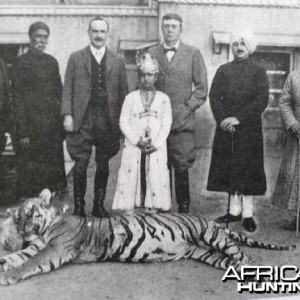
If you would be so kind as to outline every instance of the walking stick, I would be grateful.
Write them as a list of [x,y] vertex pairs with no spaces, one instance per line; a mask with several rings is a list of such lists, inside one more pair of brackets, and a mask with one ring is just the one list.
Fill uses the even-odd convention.
[[227,230],[229,226],[229,219],[230,207],[230,203],[231,199],[230,198],[230,194],[232,182],[232,175],[233,163],[234,145],[234,131],[232,131],[231,134],[231,150],[230,167],[230,176],[229,187],[228,198],[227,215],[228,217],[226,222],[226,226]]
[[298,139],[298,197],[297,210],[296,227],[296,237],[300,236],[299,235],[299,222],[300,206],[300,139]]

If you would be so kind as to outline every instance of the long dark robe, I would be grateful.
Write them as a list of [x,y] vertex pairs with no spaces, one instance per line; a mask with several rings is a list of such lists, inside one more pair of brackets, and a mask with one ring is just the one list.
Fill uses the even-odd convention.
[[[60,79],[58,64],[55,58],[47,54],[37,54],[30,50],[27,53],[19,57],[14,65],[13,72],[13,85],[14,107],[16,126],[16,135],[15,144],[17,159],[17,197],[33,196],[37,194],[44,188],[48,187],[52,191],[63,190],[66,186],[66,178],[64,166],[63,145],[62,143],[64,138],[62,124],[60,116],[60,108],[62,88],[61,77]],[[28,151],[21,147],[19,140],[29,136],[30,142]]]
[[[222,191],[247,195],[261,195],[265,193],[266,189],[266,179],[264,169],[262,124],[261,115],[267,105],[268,99],[268,81],[265,69],[257,64],[250,58],[240,61],[234,61],[221,66],[217,71],[210,90],[210,101],[212,112],[217,123],[213,145],[212,156],[207,189],[213,191]],[[236,132],[232,135],[231,133],[225,132],[220,128],[220,122],[229,117],[236,117],[240,123],[236,128]]]
[[4,62],[1,58],[0,61],[0,156],[5,147],[5,140],[6,142],[5,135],[4,137],[5,132],[11,132],[12,127],[10,123],[9,112],[9,90],[8,77],[6,67]]

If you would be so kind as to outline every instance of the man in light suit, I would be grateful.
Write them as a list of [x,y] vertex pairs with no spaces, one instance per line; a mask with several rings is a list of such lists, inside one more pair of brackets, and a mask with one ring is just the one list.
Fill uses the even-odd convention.
[[123,100],[128,92],[128,87],[125,66],[121,58],[111,51],[106,45],[109,29],[109,25],[107,21],[99,17],[90,20],[88,32],[91,44],[87,47],[72,54],[69,59],[66,71],[62,100],[62,112],[64,128],[67,133],[67,148],[71,157],[75,162],[73,173],[74,199],[74,215],[85,216],[84,207],[85,203],[84,198],[86,191],[87,169],[92,150],[92,145],[96,145],[96,162],[97,166],[94,183],[94,199],[92,215],[96,217],[105,217],[109,215],[104,207],[104,203],[109,172],[109,159],[118,152],[120,145],[119,117]]
[[195,111],[205,102],[207,95],[207,77],[206,68],[200,51],[194,47],[185,44],[179,39],[182,31],[182,18],[176,14],[168,14],[162,17],[162,30],[164,42],[158,46],[150,49],[150,52],[158,62],[160,70],[157,82],[157,89],[164,92],[170,97],[172,108],[173,118],[173,122],[170,134],[168,140],[169,165],[175,169],[175,189],[179,212],[186,213],[189,211],[190,200],[189,189],[189,176],[188,169],[193,165],[196,155],[195,126]]

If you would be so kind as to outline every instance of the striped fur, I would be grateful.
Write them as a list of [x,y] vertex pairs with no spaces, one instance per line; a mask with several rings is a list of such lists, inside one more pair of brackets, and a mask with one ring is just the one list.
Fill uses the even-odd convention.
[[[196,260],[224,270],[231,265],[235,266],[238,270],[241,265],[246,265],[254,263],[242,252],[235,241],[241,242],[245,245],[277,250],[290,249],[294,247],[283,247],[256,242],[237,233],[219,227],[212,221],[184,214],[170,213],[161,214],[145,213],[112,216],[108,218],[84,218],[66,215],[50,205],[49,199],[34,198],[28,200],[22,205],[18,207],[10,218],[15,222],[18,234],[27,238],[30,244],[26,248],[0,258],[0,285],[6,285],[15,283],[37,274],[48,272],[70,262],[81,263],[109,261],[132,262],[158,262],[178,260],[183,258]],[[11,226],[11,221],[7,223]]]

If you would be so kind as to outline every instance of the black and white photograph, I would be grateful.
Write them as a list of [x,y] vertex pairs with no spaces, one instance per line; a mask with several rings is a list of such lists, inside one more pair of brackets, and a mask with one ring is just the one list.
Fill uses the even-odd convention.
[[106,300],[216,300],[262,299],[293,300],[300,298],[300,0],[0,0],[0,298],[4,300]]

